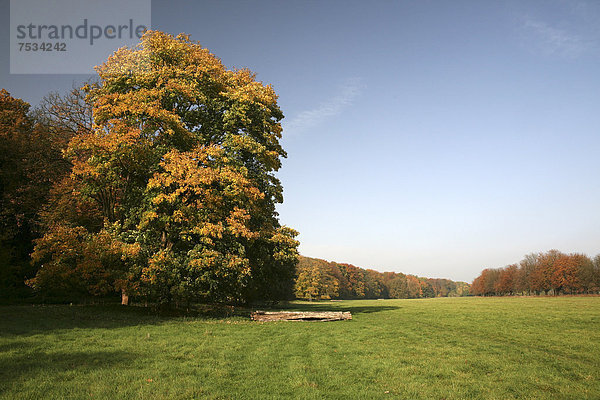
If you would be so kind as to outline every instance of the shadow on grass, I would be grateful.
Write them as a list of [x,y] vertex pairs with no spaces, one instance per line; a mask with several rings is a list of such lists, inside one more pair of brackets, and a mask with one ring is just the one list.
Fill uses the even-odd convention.
[[32,335],[57,330],[64,330],[77,328],[84,329],[109,329],[135,326],[156,325],[176,320],[198,319],[205,320],[221,320],[229,318],[240,318],[249,319],[252,310],[286,310],[309,311],[350,311],[353,315],[374,313],[393,310],[400,307],[375,303],[371,306],[359,303],[355,305],[350,302],[292,302],[275,306],[255,306],[251,308],[226,306],[222,305],[196,305],[187,309],[172,309],[158,310],[141,306],[99,305],[42,305],[0,306],[0,337],[19,335]]
[[213,320],[234,317],[249,317],[250,310],[217,305],[213,306],[201,305],[182,310],[173,309],[157,310],[152,308],[137,306],[103,305],[25,305],[21,306],[0,306],[0,337],[15,335],[31,335],[56,330],[61,330],[77,328],[86,329],[95,328],[108,329],[142,325],[156,325],[175,320],[196,319]]
[[23,351],[25,344],[19,341],[11,343],[13,354],[6,352],[8,346],[3,346],[5,352],[0,354],[0,361],[3,365],[0,369],[0,394],[4,392],[10,392],[15,385],[21,385],[21,380],[44,375],[52,376],[52,380],[61,379],[61,374],[73,374],[84,373],[99,369],[108,369],[131,363],[139,357],[135,354],[121,351],[89,351],[55,352]]

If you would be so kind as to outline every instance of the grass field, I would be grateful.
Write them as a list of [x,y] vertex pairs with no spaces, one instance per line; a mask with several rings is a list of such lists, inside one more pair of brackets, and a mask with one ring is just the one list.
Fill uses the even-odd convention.
[[289,307],[308,310],[347,310],[353,313],[353,321],[255,323],[242,315],[220,318],[201,316],[151,316],[143,309],[111,306],[0,306],[0,399],[70,398],[75,399],[164,399],[168,398],[247,399],[422,399],[600,399],[600,297],[563,297],[558,298],[460,298],[294,303]]

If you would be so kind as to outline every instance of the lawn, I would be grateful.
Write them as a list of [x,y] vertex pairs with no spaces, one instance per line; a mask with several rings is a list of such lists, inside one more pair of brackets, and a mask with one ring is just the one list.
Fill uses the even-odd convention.
[[562,297],[557,298],[456,298],[295,303],[289,306],[294,309],[352,311],[353,320],[334,322],[290,322],[262,323],[252,322],[242,313],[228,317],[202,316],[156,316],[141,308],[113,306],[0,306],[0,399],[72,398],[115,399],[392,399],[502,399],[519,398],[542,399],[600,399],[600,297]]

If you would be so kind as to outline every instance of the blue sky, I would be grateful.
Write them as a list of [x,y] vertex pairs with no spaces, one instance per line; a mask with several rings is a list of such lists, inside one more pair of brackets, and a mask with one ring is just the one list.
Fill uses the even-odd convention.
[[[152,27],[172,33],[186,32],[218,56],[230,67],[247,67],[256,72],[259,80],[274,86],[285,115],[283,144],[289,155],[279,174],[284,186],[285,203],[279,207],[282,222],[300,231],[301,254],[381,270],[470,281],[485,267],[498,267],[519,261],[524,254],[551,249],[595,255],[600,251],[600,62],[600,3],[593,1],[488,1],[270,1],[152,2]],[[87,77],[83,75],[9,75],[7,56],[0,64],[0,86],[34,104],[49,90],[64,91]],[[1,50],[8,55],[8,1],[2,0]]]

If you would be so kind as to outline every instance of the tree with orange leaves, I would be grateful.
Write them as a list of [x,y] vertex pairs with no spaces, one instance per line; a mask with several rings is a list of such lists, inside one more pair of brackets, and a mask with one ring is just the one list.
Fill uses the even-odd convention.
[[538,293],[544,292],[544,294],[548,294],[553,287],[552,281],[552,277],[556,261],[562,256],[562,253],[557,250],[551,250],[545,253],[541,253],[538,257],[534,268],[529,277],[531,288]]
[[511,295],[514,293],[515,289],[516,281],[518,273],[518,267],[515,263],[500,270],[499,273],[498,278],[494,285],[495,292],[500,294]]
[[591,260],[586,256],[582,254],[577,254],[561,254],[556,260],[553,267],[553,271],[551,280],[553,288],[556,294],[563,292],[571,294],[583,291],[584,286],[580,279],[580,271],[586,264],[591,263]]
[[[286,154],[280,144],[282,115],[273,88],[258,82],[249,70],[227,70],[218,58],[185,35],[174,36],[156,31],[148,31],[135,49],[121,48],[97,69],[99,82],[85,87],[88,101],[93,105],[94,125],[92,130],[75,136],[70,142],[66,154],[72,164],[71,185],[78,201],[95,203],[104,222],[97,231],[70,221],[52,226],[45,236],[51,237],[56,229],[84,229],[80,236],[84,250],[100,236],[109,256],[95,260],[80,255],[75,263],[90,270],[94,266],[111,272],[113,290],[122,291],[124,299],[131,295],[160,303],[180,303],[192,301],[231,301],[274,300],[291,296],[297,253],[296,231],[279,225],[275,205],[283,200],[281,183],[274,175]],[[47,261],[33,285],[42,285],[43,270],[56,261],[51,243],[43,238],[36,250]]]
[[475,295],[508,295],[517,293],[528,294],[551,294],[558,295],[562,294],[595,293],[600,292],[600,255],[591,260],[587,255],[576,253],[566,254],[556,250],[551,250],[544,253],[534,253],[527,255],[520,263],[499,269],[484,269],[479,276],[475,278],[471,286],[471,293]]

